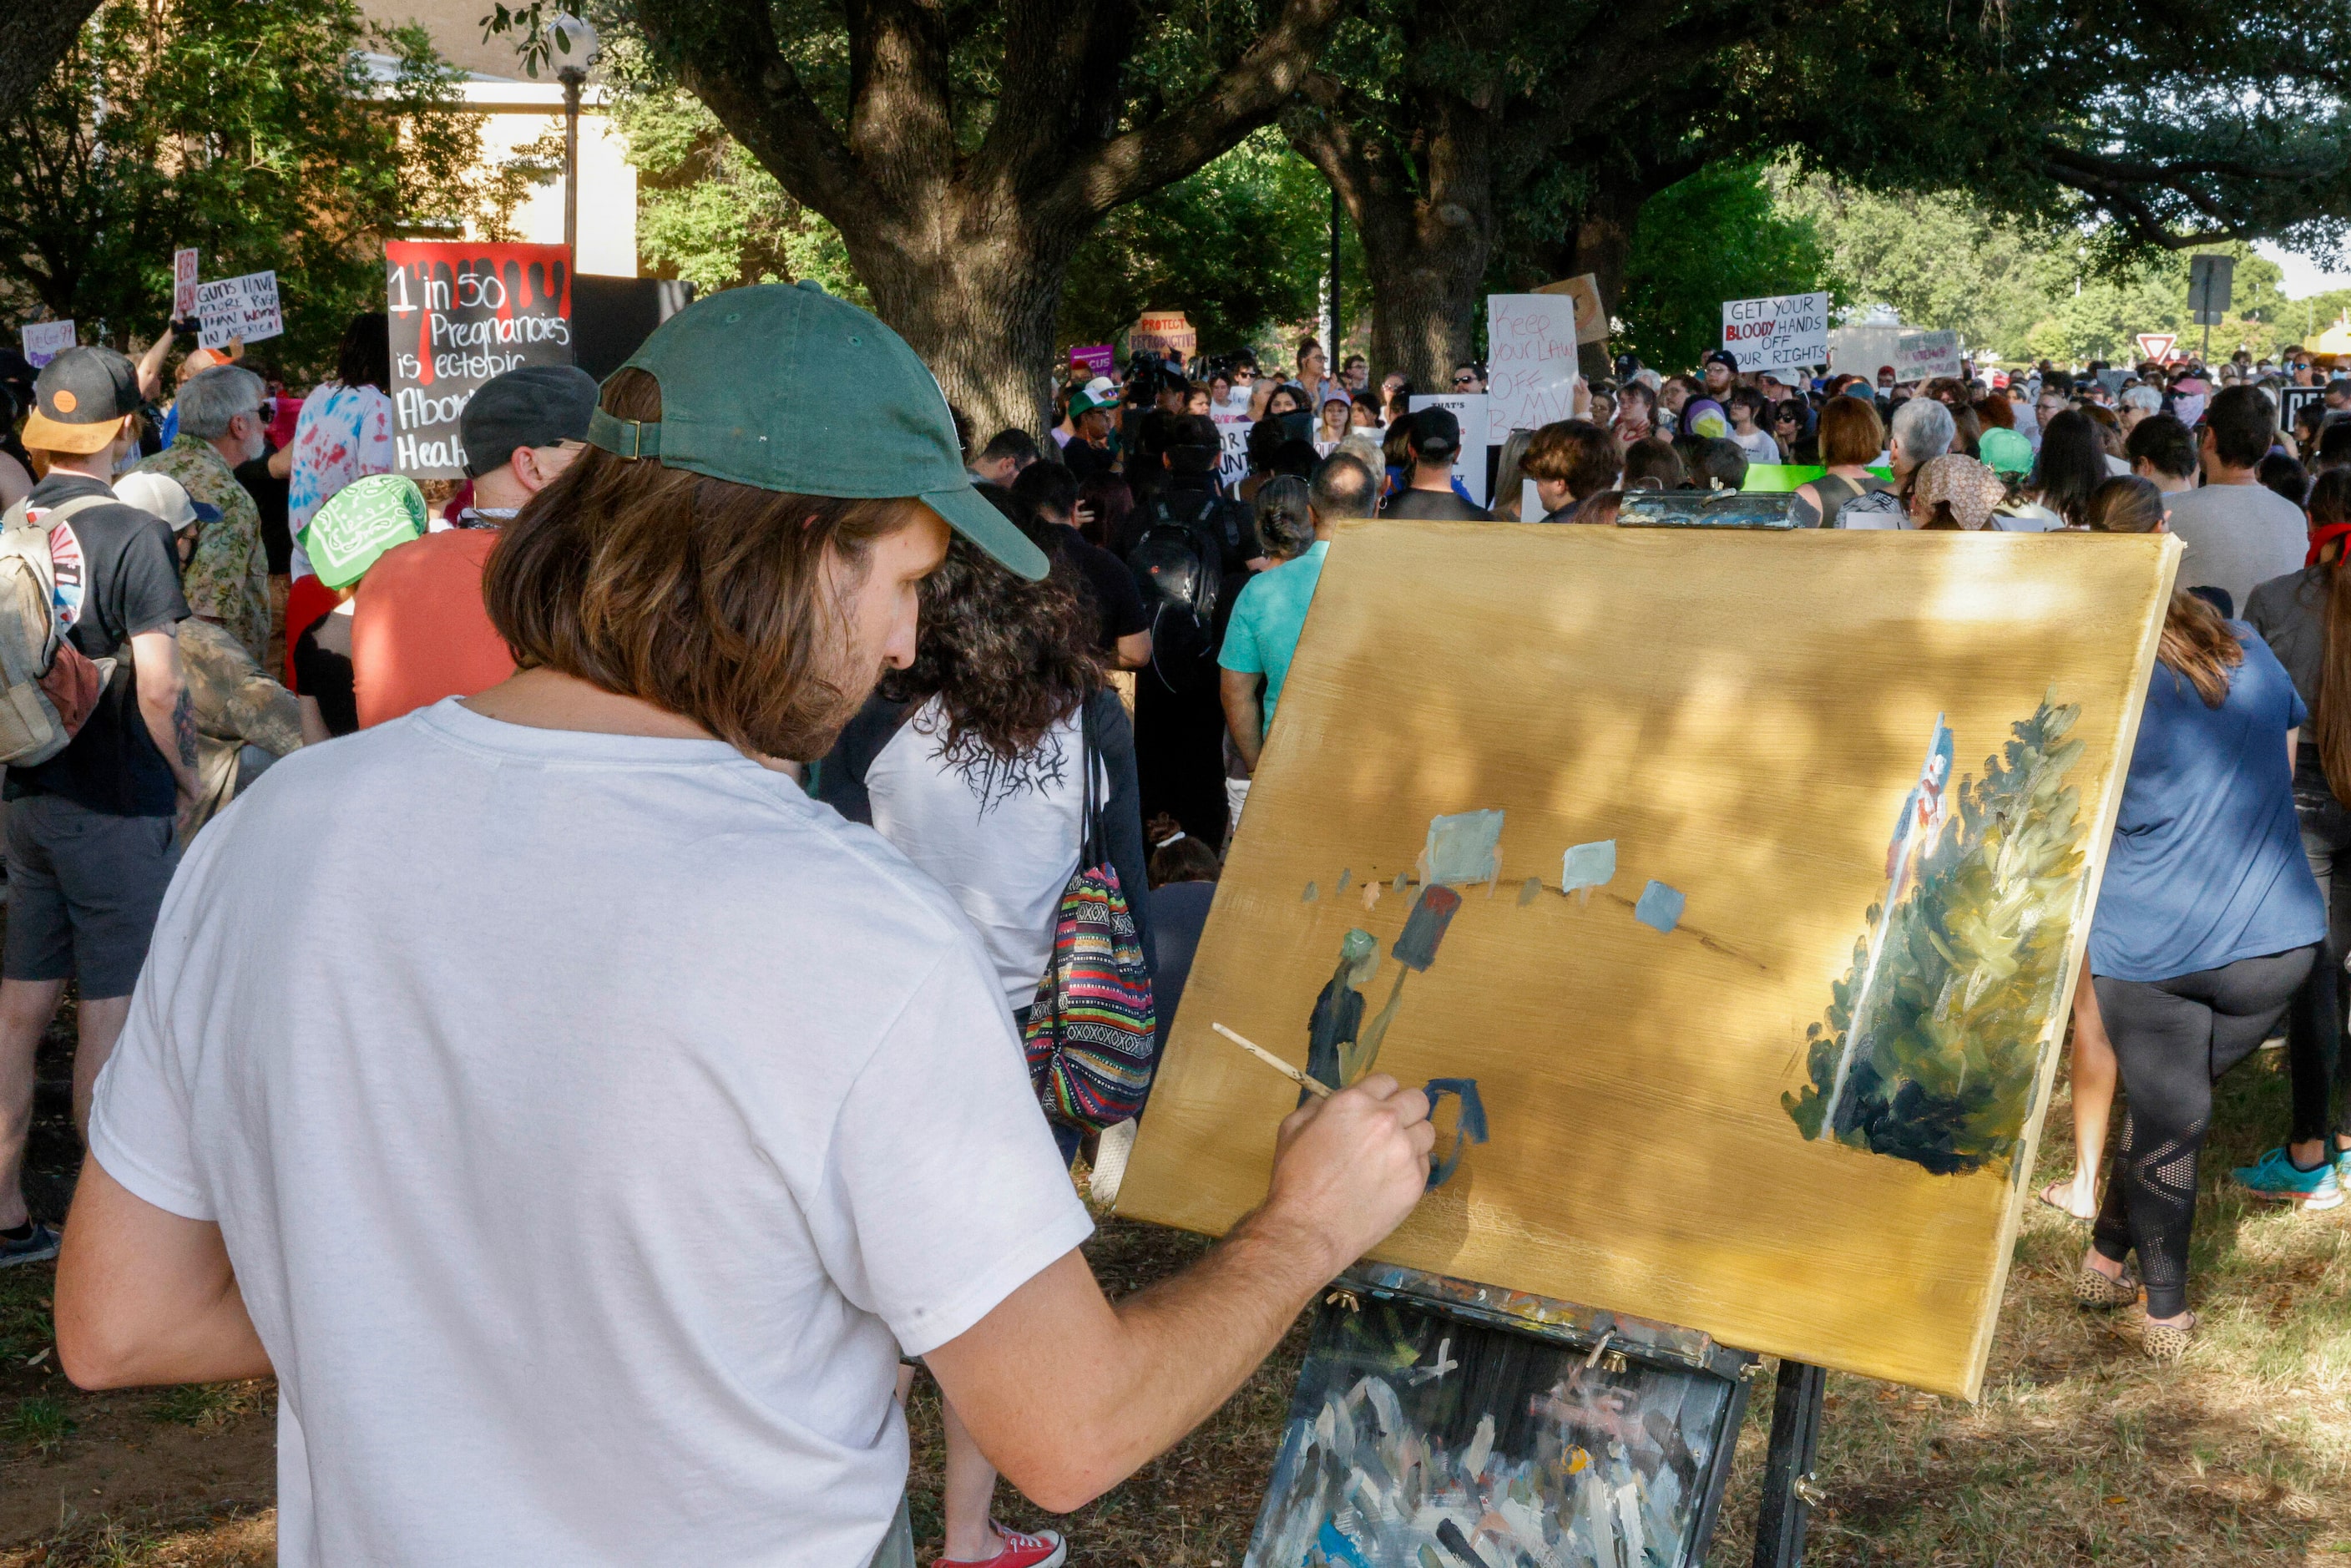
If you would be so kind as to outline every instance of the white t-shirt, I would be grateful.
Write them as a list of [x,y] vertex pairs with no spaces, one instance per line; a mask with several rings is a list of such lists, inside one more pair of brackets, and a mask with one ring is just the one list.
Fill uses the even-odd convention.
[[[1050,960],[1060,897],[1079,866],[1083,824],[1081,716],[1074,711],[1031,750],[1008,766],[974,746],[946,757],[943,706],[934,696],[884,746],[868,767],[866,781],[874,829],[949,893],[979,934],[1009,1009],[1031,1005]],[[1107,778],[1098,767],[1097,789],[1107,799]]]
[[1741,448],[1750,464],[1777,465],[1782,461],[1776,440],[1770,432],[1759,429],[1742,434],[1734,428],[1728,437]]
[[886,843],[721,744],[528,728],[486,719],[452,700],[285,759],[196,839],[169,891],[120,1042],[97,1087],[90,1145],[109,1173],[150,1204],[220,1225],[250,1313],[280,1379],[278,1552],[281,1563],[764,1564],[858,1568],[880,1543],[904,1490],[908,1443],[893,1389],[897,1361],[953,1339],[1089,1233],[978,944],[949,899]]
[[2168,528],[2188,546],[2176,583],[2180,590],[2211,585],[2231,594],[2234,614],[2242,617],[2252,588],[2275,577],[2302,570],[2307,548],[2308,523],[2302,509],[2260,484],[2205,486],[2165,497]]

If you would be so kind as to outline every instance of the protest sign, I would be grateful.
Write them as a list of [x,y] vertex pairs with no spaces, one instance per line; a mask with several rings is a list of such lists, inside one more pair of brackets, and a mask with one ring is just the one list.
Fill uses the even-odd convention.
[[1489,425],[1489,394],[1413,394],[1408,401],[1411,413],[1432,407],[1443,407],[1452,412],[1459,422],[1462,434],[1460,450],[1457,454],[1451,473],[1471,497],[1472,503],[1483,508],[1487,504],[1487,450],[1489,444],[1483,436]]
[[198,343],[204,348],[224,348],[237,340],[248,344],[282,335],[283,326],[277,279],[274,269],[198,285],[196,291],[194,313],[202,322]]
[[1179,354],[1188,361],[1196,350],[1197,334],[1182,311],[1145,311],[1128,334],[1128,353],[1146,352]]
[[1245,400],[1237,410],[1230,405],[1214,408],[1211,416],[1218,431],[1220,445],[1219,481],[1228,486],[1238,483],[1248,475],[1247,442],[1253,425],[1247,413]]
[[1069,352],[1069,364],[1072,371],[1081,371],[1089,378],[1112,374],[1116,362],[1114,347],[1109,343],[1071,348]]
[[59,353],[78,345],[75,321],[68,319],[26,324],[21,329],[24,356],[35,369],[44,367]]
[[1722,308],[1722,345],[1735,355],[1742,371],[1790,369],[1823,365],[1827,360],[1829,298],[1825,291],[1723,302]]
[[1489,337],[1486,442],[1498,445],[1516,428],[1533,429],[1574,416],[1573,405],[1578,382],[1578,306],[1573,295],[1528,294],[1488,297]]
[[2289,387],[2278,388],[2275,393],[2278,413],[2277,428],[2281,433],[2291,433],[2297,416],[2304,406],[2322,402],[2325,389],[2322,387]]
[[1962,372],[1961,355],[1956,331],[1949,330],[1909,332],[1896,340],[1894,361],[1898,382],[1914,382],[1939,377],[1958,378]]
[[172,319],[176,321],[185,320],[195,315],[198,283],[198,251],[191,246],[174,250],[172,264],[173,287]]
[[1609,335],[1609,319],[1599,293],[1596,275],[1587,274],[1538,287],[1534,291],[1538,295],[1568,297],[1575,303],[1576,342],[1580,344],[1604,342]]
[[575,361],[570,317],[572,272],[568,251],[561,246],[493,243],[401,241],[387,243],[387,308],[390,314],[395,421],[395,467],[416,478],[461,478],[465,459],[458,432],[459,418],[475,390],[496,375],[528,365],[569,365]]

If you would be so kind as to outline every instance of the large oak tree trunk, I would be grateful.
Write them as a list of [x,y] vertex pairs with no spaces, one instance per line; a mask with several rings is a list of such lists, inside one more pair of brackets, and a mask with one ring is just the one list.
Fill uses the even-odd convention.
[[1042,434],[1051,382],[1053,319],[1073,251],[1106,212],[1194,172],[1266,122],[1294,92],[1349,0],[1282,0],[1265,29],[1196,91],[1165,104],[1121,86],[1142,30],[1142,6],[1132,0],[1009,0],[995,16],[1002,48],[983,89],[991,105],[976,146],[967,140],[974,113],[958,114],[957,45],[976,18],[929,0],[841,0],[849,68],[844,112],[810,92],[783,42],[771,0],[635,0],[629,7],[656,54],[796,200],[835,224],[879,313],[928,361],[981,442],[1008,425]]
[[1487,110],[1450,91],[1434,89],[1407,95],[1417,123],[1427,128],[1410,166],[1384,137],[1363,135],[1338,117],[1304,106],[1284,117],[1284,128],[1295,149],[1315,164],[1341,197],[1363,241],[1373,298],[1372,358],[1374,375],[1401,372],[1420,392],[1448,390],[1453,367],[1473,357],[1482,282],[1494,241],[1495,218],[1491,117]]
[[876,214],[837,224],[854,267],[872,296],[874,308],[929,365],[951,403],[969,418],[975,444],[1008,427],[1041,433],[1047,422],[1056,313],[1075,238],[1070,232],[1042,233],[1009,204],[951,188],[938,194],[921,225],[910,225]]

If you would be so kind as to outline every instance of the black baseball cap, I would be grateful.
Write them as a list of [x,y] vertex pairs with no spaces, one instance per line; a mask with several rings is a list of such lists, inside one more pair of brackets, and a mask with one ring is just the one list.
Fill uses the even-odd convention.
[[566,440],[584,442],[599,400],[599,387],[593,377],[574,366],[526,366],[497,376],[484,383],[467,402],[460,417],[460,434],[469,476],[478,476],[505,465],[517,448],[554,446]]
[[1441,406],[1428,406],[1413,413],[1414,426],[1409,444],[1416,457],[1424,461],[1449,461],[1460,447],[1460,429],[1458,418],[1451,411]]
[[140,405],[137,371],[131,361],[116,350],[85,346],[65,350],[41,370],[35,384],[37,406],[28,418],[22,437],[26,447],[85,455],[107,449],[118,436],[120,420],[137,412]]
[[1727,349],[1718,349],[1709,352],[1701,362],[1702,367],[1719,364],[1724,365],[1735,375],[1740,372],[1740,366],[1737,357]]

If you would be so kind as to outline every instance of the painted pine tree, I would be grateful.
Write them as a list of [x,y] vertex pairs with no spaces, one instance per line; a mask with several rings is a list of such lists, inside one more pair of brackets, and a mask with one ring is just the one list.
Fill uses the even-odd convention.
[[2043,1044],[2063,999],[2064,962],[2084,858],[2079,795],[2064,779],[2084,747],[2067,737],[2080,709],[2044,700],[2032,718],[2017,724],[2001,755],[1987,758],[1982,779],[1961,781],[1956,823],[1922,863],[1916,885],[1893,913],[1863,1019],[1851,1017],[1881,907],[1871,905],[1847,977],[1834,985],[1824,1021],[1808,1029],[1810,1083],[1782,1100],[1807,1138],[1818,1135],[1847,1030],[1859,1030],[1833,1136],[1855,1148],[1915,1162],[1935,1174],[1964,1173],[2008,1160],[2015,1152],[2031,1112]]

